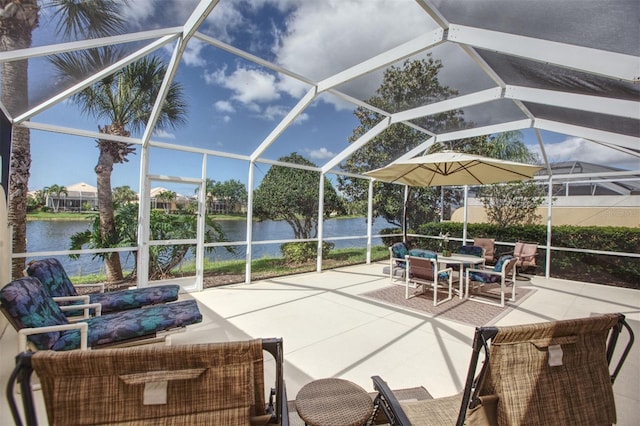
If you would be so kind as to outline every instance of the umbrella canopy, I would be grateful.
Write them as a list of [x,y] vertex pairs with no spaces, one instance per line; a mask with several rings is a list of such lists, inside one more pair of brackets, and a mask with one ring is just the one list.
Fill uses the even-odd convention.
[[385,167],[364,173],[381,181],[392,183],[396,182],[411,186],[438,186],[490,184],[494,183],[527,180],[532,178],[535,173],[543,168],[539,166],[502,160],[463,153],[445,151],[396,162],[392,163]]

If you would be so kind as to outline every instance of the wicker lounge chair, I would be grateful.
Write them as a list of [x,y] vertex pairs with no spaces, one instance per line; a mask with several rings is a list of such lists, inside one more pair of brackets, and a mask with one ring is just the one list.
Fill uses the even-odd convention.
[[[433,425],[456,424],[504,425],[593,424],[603,425],[616,423],[616,412],[612,386],[633,344],[633,332],[621,314],[607,314],[601,316],[524,325],[501,327],[480,327],[476,329],[471,360],[463,392],[457,395],[432,400],[399,402],[390,390],[386,382],[378,376],[372,376],[374,387],[378,392],[376,403],[393,425]],[[611,371],[610,366],[619,334],[623,327],[630,333],[628,343],[616,357],[616,365]],[[483,347],[485,360],[477,377],[476,370]]]
[[[51,350],[62,351],[74,349],[84,349],[136,343],[146,343],[153,338],[165,338],[164,334],[170,331],[183,330],[186,326],[203,321],[195,299],[118,312],[101,316],[101,304],[59,306],[47,292],[42,284],[34,277],[25,277],[11,282],[0,289],[0,308],[9,321],[18,332],[18,352],[26,351],[28,342],[32,350]],[[64,310],[82,310],[86,317],[76,322],[71,322],[64,314]],[[95,315],[90,317],[90,310]]]
[[[21,353],[16,359],[16,366],[7,386],[7,397],[16,424],[22,424],[16,400],[15,383],[20,383],[22,401],[27,425],[38,425],[30,383],[31,376],[34,371],[40,380],[49,424],[66,426],[95,424],[184,425],[198,424],[223,426],[244,425],[288,424],[287,398],[283,377],[283,358],[282,339],[254,339],[249,341],[167,346],[153,346],[86,351]],[[275,359],[275,374],[269,400],[265,402],[265,380],[263,350],[269,352]]]
[[[89,303],[100,303],[104,314],[129,309],[139,308],[145,306],[176,301],[178,298],[180,285],[163,285],[145,288],[108,292],[104,292],[104,285],[101,293],[88,293]],[[84,298],[79,295],[60,262],[55,257],[31,261],[25,271],[26,275],[35,277],[43,284],[50,295],[55,298],[64,297],[68,304],[83,303]],[[65,312],[69,316],[78,315],[78,310]],[[97,286],[92,283],[87,286]]]

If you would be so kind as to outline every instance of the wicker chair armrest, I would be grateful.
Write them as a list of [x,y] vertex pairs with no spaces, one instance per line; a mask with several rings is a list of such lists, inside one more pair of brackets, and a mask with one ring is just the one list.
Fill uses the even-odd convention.
[[18,352],[26,352],[27,348],[27,336],[35,334],[48,333],[58,331],[64,331],[78,329],[81,335],[80,342],[80,349],[84,350],[88,349],[88,324],[84,322],[75,322],[77,323],[64,324],[32,328],[23,328],[18,331]]

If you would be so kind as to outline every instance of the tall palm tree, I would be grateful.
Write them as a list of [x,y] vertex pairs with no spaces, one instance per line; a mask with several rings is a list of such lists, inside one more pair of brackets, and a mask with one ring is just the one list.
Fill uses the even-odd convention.
[[[166,66],[159,57],[154,56],[143,58],[125,67],[73,96],[72,101],[80,107],[83,112],[100,120],[108,120],[108,124],[98,127],[100,133],[128,137],[133,132],[140,132],[148,121],[167,70]],[[111,175],[114,164],[128,162],[127,156],[135,151],[131,144],[101,138],[97,143],[99,150],[98,162],[94,169],[97,176],[98,205],[101,227],[101,233],[104,247],[115,247],[119,243],[114,220],[114,210],[111,183]],[[73,54],[60,54],[52,60],[59,72],[61,79],[72,78],[76,74],[94,66],[100,66],[100,62],[108,62],[121,54],[110,47]],[[182,85],[174,80],[171,84],[163,103],[156,125],[158,129],[172,128],[186,121],[186,108]],[[121,281],[123,276],[118,252],[104,255],[107,281]]]
[[[127,1],[111,0],[47,0],[47,6],[53,17],[58,20],[58,33],[79,38],[96,37],[117,34],[124,25],[118,9]],[[20,126],[14,126],[12,134],[9,185],[8,194],[8,219],[13,228],[13,251],[19,253],[26,252],[26,205],[31,162],[30,143],[30,134],[27,128]],[[40,22],[40,0],[0,0],[0,49],[7,51],[31,47],[33,32]],[[1,93],[2,101],[10,113],[14,114],[26,111],[28,104],[28,60],[3,62],[1,67],[2,87]],[[25,258],[13,259],[12,277],[21,277]]]

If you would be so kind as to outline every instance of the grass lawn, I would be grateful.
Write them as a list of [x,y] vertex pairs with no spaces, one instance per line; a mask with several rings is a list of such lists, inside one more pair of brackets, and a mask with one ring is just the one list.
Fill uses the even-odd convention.
[[[252,261],[252,280],[257,280],[314,271],[316,270],[316,258],[302,264],[288,264],[281,258],[260,258]],[[245,266],[245,261],[241,260],[210,262],[205,259],[204,270],[204,288],[233,283],[244,282]],[[356,264],[366,263],[366,249],[355,248],[333,249],[329,255],[323,259],[323,269],[329,269]],[[106,278],[102,273],[93,275],[71,276],[73,283],[80,284],[104,282]],[[195,272],[195,262],[188,262],[172,272],[174,277],[187,276],[193,276]],[[388,248],[384,246],[372,246],[371,260],[376,261],[388,259]],[[130,281],[124,284],[125,287],[131,285]]]

